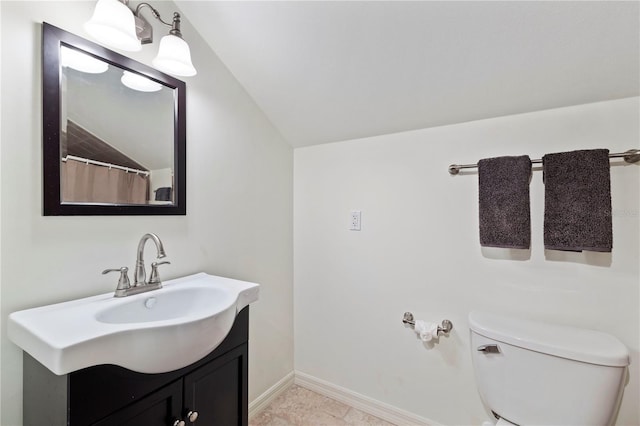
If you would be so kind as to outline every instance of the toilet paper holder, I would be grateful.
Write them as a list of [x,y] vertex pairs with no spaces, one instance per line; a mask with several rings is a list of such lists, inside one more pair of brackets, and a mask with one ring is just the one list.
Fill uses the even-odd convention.
[[[438,337],[442,334],[447,334],[453,329],[453,325],[451,321],[444,319],[438,327],[437,330]],[[409,325],[413,328],[415,327],[415,320],[413,314],[410,312],[405,312],[403,317],[402,322]]]

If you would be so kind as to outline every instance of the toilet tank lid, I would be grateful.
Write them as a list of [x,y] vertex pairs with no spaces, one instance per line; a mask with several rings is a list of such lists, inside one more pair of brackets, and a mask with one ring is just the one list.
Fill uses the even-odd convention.
[[491,339],[523,348],[560,357],[599,365],[620,367],[629,365],[629,353],[627,347],[615,337],[603,332],[575,327],[547,323],[509,317],[486,312],[473,311],[469,315],[469,324],[472,331]]

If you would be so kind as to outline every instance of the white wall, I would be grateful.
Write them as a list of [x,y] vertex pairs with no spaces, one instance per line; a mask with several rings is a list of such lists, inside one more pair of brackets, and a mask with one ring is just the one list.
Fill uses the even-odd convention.
[[[2,318],[16,310],[115,290],[115,277],[99,274],[106,267],[132,266],[138,240],[146,232],[156,232],[163,240],[171,265],[162,272],[167,279],[200,271],[257,282],[262,285],[260,300],[251,307],[250,340],[250,400],[261,394],[293,369],[292,321],[292,150],[215,55],[186,21],[182,22],[183,34],[191,46],[193,61],[200,74],[187,80],[187,217],[42,217],[41,152],[41,22],[45,21],[85,37],[82,25],[91,15],[95,2],[1,2],[1,160],[1,274]],[[22,385],[22,351],[6,339],[6,324],[2,323],[2,412],[0,424],[10,426],[21,425]],[[157,48],[155,42],[132,57],[149,64]],[[169,17],[176,8],[172,2],[155,2],[164,17]],[[163,28],[155,27],[157,37],[167,31]]]
[[[447,425],[479,424],[489,417],[478,396],[471,366],[467,315],[473,308],[608,331],[623,341],[631,352],[630,376],[618,420],[618,425],[640,425],[638,405],[640,378],[639,335],[639,304],[640,164],[626,165],[616,160],[611,168],[614,238],[613,254],[545,254],[542,238],[544,190],[540,168],[535,167],[531,184],[532,246],[529,260],[496,259],[480,250],[478,232],[477,173],[450,177],[446,167],[452,163],[473,163],[484,157],[525,154],[538,159],[545,153],[601,147],[617,152],[639,147],[639,98],[620,100],[512,116],[298,149],[294,153],[294,308],[295,364],[296,370],[438,422]],[[430,348],[400,323],[404,311],[412,311],[418,319],[438,321],[448,317],[455,326],[451,335]],[[362,231],[348,231],[349,210],[362,210]]]
[[[0,333],[4,330],[3,320],[3,316],[1,312],[2,300],[2,290],[1,292],[2,274],[1,272],[2,268],[1,260],[2,246],[1,230],[2,216],[2,193],[0,189]],[[1,335],[0,338],[0,422],[1,424],[2,410],[2,385],[1,387],[2,379],[2,350]],[[0,102],[0,143],[1,141],[2,117],[3,109],[2,102]],[[2,151],[0,148],[0,188],[2,184],[2,167],[1,165]],[[2,90],[2,75],[3,73],[2,68],[0,65],[0,95]],[[0,7],[0,34],[2,34],[2,7]],[[0,42],[0,58],[2,58],[2,42]]]

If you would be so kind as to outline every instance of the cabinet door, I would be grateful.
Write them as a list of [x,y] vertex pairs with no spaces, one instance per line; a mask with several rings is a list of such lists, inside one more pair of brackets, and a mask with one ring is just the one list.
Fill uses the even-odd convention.
[[164,387],[148,396],[143,398],[136,402],[95,423],[93,426],[172,426],[176,420],[180,418],[182,405],[182,380],[177,381]]
[[248,381],[247,377],[248,367],[248,347],[246,343],[231,351],[186,376],[184,380],[184,409],[183,416],[188,425],[190,421],[188,412],[197,412],[197,420],[193,419],[197,426],[216,426],[220,425],[229,426],[246,426],[248,422]]

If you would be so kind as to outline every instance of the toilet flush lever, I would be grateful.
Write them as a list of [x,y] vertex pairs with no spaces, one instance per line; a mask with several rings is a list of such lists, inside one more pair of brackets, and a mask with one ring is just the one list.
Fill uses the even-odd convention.
[[499,353],[501,352],[498,345],[496,344],[488,344],[486,345],[478,346],[477,351],[487,353]]

